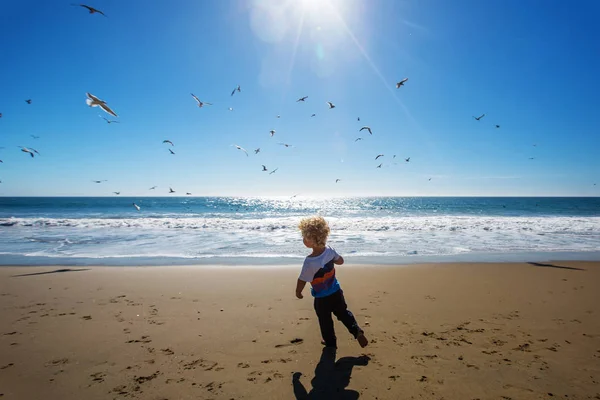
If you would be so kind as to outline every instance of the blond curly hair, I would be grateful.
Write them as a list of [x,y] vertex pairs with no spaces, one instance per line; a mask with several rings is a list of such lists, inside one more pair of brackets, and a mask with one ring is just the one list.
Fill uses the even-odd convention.
[[316,245],[322,247],[326,245],[327,239],[330,232],[329,226],[326,220],[321,216],[314,216],[312,217],[308,217],[301,220],[298,226],[301,232],[303,237],[314,241]]

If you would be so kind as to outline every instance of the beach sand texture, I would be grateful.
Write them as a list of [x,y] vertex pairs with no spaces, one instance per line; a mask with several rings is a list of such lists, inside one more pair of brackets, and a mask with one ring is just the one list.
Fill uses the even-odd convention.
[[301,301],[293,296],[299,268],[161,267],[6,267],[0,269],[0,399],[10,399],[348,399],[600,399],[600,262],[558,262],[536,264],[445,264],[390,267],[370,266],[340,266],[337,273],[349,305],[372,343],[362,350],[339,322],[335,322],[339,348],[336,354],[323,350],[309,291]]

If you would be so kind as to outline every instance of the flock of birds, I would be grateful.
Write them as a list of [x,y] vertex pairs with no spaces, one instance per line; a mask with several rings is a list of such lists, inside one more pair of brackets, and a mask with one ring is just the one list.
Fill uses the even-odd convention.
[[[107,114],[118,119],[118,115],[107,103],[107,102],[88,92],[86,95],[86,102],[89,107],[98,107]],[[83,4],[72,4],[70,5],[85,8],[91,14],[99,14],[107,18],[105,13],[93,7]],[[40,154],[37,150],[32,147],[18,146],[22,152],[28,154],[32,158]],[[197,106],[200,108],[214,104],[202,100],[192,93],[190,93],[191,97],[195,100]],[[166,139],[161,143],[171,145],[167,149],[172,156],[176,154],[172,148],[174,144],[171,140]],[[399,89],[407,83],[408,79],[405,77],[396,83],[395,88]],[[372,128],[366,125],[360,128],[359,133],[364,131],[373,136]],[[248,158],[249,154],[245,148],[236,144],[230,145],[244,153]],[[107,124],[119,123],[118,120],[106,118],[105,116],[99,115]],[[270,174],[277,172],[278,168],[270,170],[264,165],[262,165],[262,172],[267,172]],[[237,85],[231,92],[231,96],[241,92],[241,86]],[[337,108],[332,101],[326,101],[329,110]],[[302,96],[295,101],[305,103],[309,96]],[[472,116],[478,122],[482,120],[486,115],[485,113],[478,116]],[[287,143],[279,142],[276,144],[289,148],[294,146]],[[92,180],[93,183],[100,184],[108,181],[106,180]],[[276,132],[274,129],[269,131],[271,137],[275,136]],[[385,154],[377,154],[375,160],[381,159]],[[411,157],[404,158],[405,163],[410,163]],[[26,104],[32,104],[32,99],[25,99]],[[362,141],[364,137],[357,137],[354,142]],[[168,193],[172,194],[177,192],[170,187]],[[260,153],[261,149],[256,147],[254,154]],[[140,207],[133,202],[133,206],[139,211]],[[30,135],[34,140],[41,138],[38,136]],[[382,168],[383,163],[379,163],[375,168]],[[152,186],[148,190],[155,190],[158,186]],[[342,179],[336,178],[335,183],[341,182]],[[494,124],[496,129],[500,128],[500,124]],[[114,191],[113,194],[120,195],[120,191]],[[192,195],[192,193],[186,191],[186,195]],[[233,111],[233,108],[229,107],[229,111]],[[357,117],[357,121],[360,122],[360,117]],[[393,154],[392,159],[397,157]],[[311,117],[317,116],[313,113]],[[0,113],[0,118],[2,118],[2,113]],[[530,160],[535,159],[532,156]],[[427,180],[431,181],[432,177]],[[280,118],[279,114],[276,118]],[[4,163],[1,159],[0,163]]]

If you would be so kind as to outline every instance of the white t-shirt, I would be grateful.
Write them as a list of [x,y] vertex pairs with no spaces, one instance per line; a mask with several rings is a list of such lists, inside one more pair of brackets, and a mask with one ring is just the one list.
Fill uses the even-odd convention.
[[300,280],[311,283],[311,294],[315,297],[325,297],[334,293],[340,289],[340,285],[336,278],[335,273],[334,261],[340,257],[338,253],[328,245],[324,252],[318,256],[312,257],[310,256],[306,257],[299,277]]

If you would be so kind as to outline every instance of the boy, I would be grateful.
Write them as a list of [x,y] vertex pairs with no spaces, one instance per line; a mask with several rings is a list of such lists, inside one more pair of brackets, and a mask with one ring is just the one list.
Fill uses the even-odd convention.
[[322,343],[327,347],[338,347],[333,324],[332,313],[342,322],[363,348],[368,345],[368,341],[353,315],[347,308],[343,294],[335,275],[335,265],[342,265],[345,261],[335,250],[325,244],[330,231],[328,224],[322,216],[305,218],[300,222],[299,227],[303,237],[304,246],[312,249],[312,253],[305,259],[296,287],[296,295],[299,299],[303,298],[302,291],[308,281],[312,284],[311,292],[314,298],[314,306],[318,319],[323,340]]

